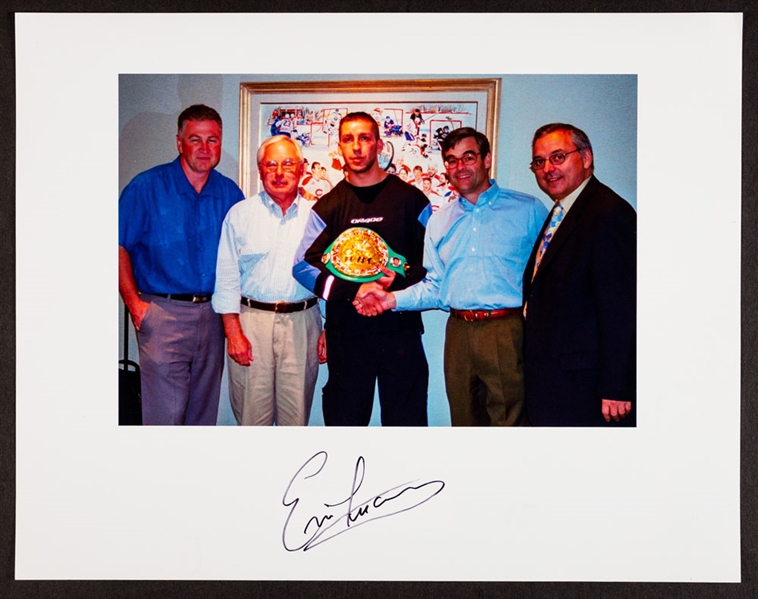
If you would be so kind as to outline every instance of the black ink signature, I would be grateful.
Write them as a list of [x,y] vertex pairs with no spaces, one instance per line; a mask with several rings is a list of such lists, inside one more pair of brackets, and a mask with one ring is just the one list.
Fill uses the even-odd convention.
[[[319,451],[306,461],[298,470],[288,485],[282,500],[283,505],[290,508],[282,533],[282,540],[285,550],[293,552],[301,550],[306,551],[349,530],[368,522],[410,510],[423,504],[442,491],[445,486],[444,481],[434,480],[415,485],[405,483],[394,486],[360,503],[356,502],[356,495],[363,484],[366,467],[364,457],[358,456],[349,493],[346,498],[334,503],[319,502],[325,509],[318,508],[318,514],[298,507],[303,501],[308,479],[312,479],[321,473],[327,463],[328,455],[326,451]],[[288,533],[299,539],[294,543],[288,543]]]

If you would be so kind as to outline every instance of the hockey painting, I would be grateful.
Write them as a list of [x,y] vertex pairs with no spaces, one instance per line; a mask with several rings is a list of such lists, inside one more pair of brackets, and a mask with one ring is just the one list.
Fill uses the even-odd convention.
[[[376,92],[366,93],[373,82],[356,82],[354,94],[335,89],[334,100],[322,98],[328,94],[274,93],[262,95],[250,110],[250,147],[274,135],[285,135],[296,140],[301,147],[305,161],[305,172],[300,185],[300,193],[309,200],[316,201],[331,190],[343,177],[343,161],[338,148],[339,122],[347,113],[359,111],[370,114],[376,122],[383,148],[378,158],[381,168],[417,187],[428,197],[434,209],[457,197],[446,175],[440,152],[440,141],[453,130],[462,127],[487,129],[494,109],[496,93],[490,90],[493,80],[484,80],[485,84],[469,93],[454,88],[455,80],[447,80],[431,87],[440,88],[440,92],[429,92],[420,85],[417,93],[413,92],[413,81],[402,81],[399,93]],[[250,187],[255,184],[255,154],[251,151],[246,163],[240,162],[248,174]],[[320,84],[322,91],[332,84]],[[255,84],[242,84],[244,88]],[[245,181],[245,171],[240,180]]]
[[476,126],[476,102],[450,104],[400,103],[379,106],[363,103],[346,103],[339,105],[316,103],[296,105],[282,104],[263,104],[261,119],[269,135],[285,135],[294,139],[301,145],[306,162],[306,171],[301,184],[301,192],[308,200],[316,200],[331,189],[343,176],[343,161],[337,149],[339,120],[349,112],[362,111],[371,115],[377,123],[383,146],[379,161],[382,168],[416,186],[424,192],[436,209],[443,202],[456,197],[444,174],[439,143],[451,130],[466,126]]

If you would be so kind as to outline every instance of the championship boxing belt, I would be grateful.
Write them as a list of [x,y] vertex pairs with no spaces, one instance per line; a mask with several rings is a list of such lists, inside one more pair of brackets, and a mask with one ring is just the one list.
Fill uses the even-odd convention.
[[345,280],[362,283],[377,280],[383,276],[382,268],[385,267],[404,276],[406,271],[409,267],[405,258],[391,250],[383,239],[377,233],[370,229],[361,227],[352,227],[342,232],[332,243],[322,256],[322,261],[330,272]]

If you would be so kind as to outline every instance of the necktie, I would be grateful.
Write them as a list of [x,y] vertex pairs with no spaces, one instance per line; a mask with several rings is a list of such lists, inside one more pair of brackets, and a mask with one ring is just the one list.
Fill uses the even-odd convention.
[[556,202],[553,208],[549,225],[542,238],[535,262],[535,265],[532,278],[534,278],[543,256],[551,240],[553,235],[564,217],[565,211],[560,202]]

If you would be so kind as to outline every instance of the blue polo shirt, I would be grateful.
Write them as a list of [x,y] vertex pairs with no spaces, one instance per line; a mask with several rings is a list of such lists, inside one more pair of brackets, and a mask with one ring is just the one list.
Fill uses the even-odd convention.
[[243,194],[235,182],[214,170],[210,172],[209,178],[201,192],[197,193],[186,178],[178,156],[173,162],[155,167],[136,176],[122,191],[119,201],[119,244],[129,252],[138,289],[146,293],[182,293],[187,294],[212,293],[214,289],[217,254],[222,222],[231,206],[243,199]]

